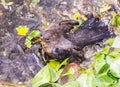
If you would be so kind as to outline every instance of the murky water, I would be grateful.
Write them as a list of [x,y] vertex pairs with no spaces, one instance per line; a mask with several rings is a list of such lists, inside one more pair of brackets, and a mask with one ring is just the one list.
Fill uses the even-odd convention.
[[[28,85],[26,86],[31,87],[31,80],[34,76],[41,68],[43,66],[42,63],[43,60],[39,54],[40,45],[35,45],[30,49],[26,49],[24,45],[25,37],[18,36],[15,29],[18,26],[22,25],[26,25],[29,27],[30,31],[34,29],[38,29],[40,30],[44,28],[43,25],[47,22],[51,23],[52,22],[60,20],[68,19],[72,19],[73,14],[79,12],[83,14],[93,13],[94,14],[99,14],[99,9],[107,4],[111,4],[113,0],[109,1],[111,0],[39,0],[41,1],[37,4],[38,6],[34,8],[32,7],[30,7],[30,1],[32,0],[20,0],[22,1],[16,0],[7,0],[8,2],[11,1],[14,3],[12,6],[8,6],[8,10],[7,8],[6,10],[2,4],[0,4],[0,81],[3,81],[12,83],[16,85],[22,84]],[[101,50],[101,47],[97,46],[90,47],[83,49],[86,51],[85,55],[89,59],[85,62],[83,62],[83,66],[88,66],[90,62],[90,58],[94,55],[91,55],[96,51]],[[87,54],[89,54],[89,56],[86,55]],[[98,49],[93,49],[96,48]]]

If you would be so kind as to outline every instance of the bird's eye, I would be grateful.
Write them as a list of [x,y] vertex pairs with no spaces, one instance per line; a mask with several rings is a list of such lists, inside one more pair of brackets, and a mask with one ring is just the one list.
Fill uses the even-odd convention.
[[43,36],[41,33],[41,38]]
[[49,39],[46,39],[46,41],[49,41]]
[[51,40],[48,38],[44,41],[49,42]]

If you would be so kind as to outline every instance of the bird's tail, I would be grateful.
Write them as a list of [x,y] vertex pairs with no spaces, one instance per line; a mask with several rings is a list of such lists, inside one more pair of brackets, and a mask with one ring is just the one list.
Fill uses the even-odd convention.
[[89,21],[86,21],[82,26],[81,25],[77,31],[75,31],[75,32],[72,36],[75,43],[77,43],[78,46],[83,47],[87,45],[93,44],[107,38],[111,37],[111,33],[112,34],[109,30],[107,25],[105,25],[105,23],[101,21],[97,18],[93,17],[92,17],[87,20]]

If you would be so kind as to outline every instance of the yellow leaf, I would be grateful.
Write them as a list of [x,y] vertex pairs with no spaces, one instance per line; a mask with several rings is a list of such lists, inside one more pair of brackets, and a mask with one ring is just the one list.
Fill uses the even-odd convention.
[[27,26],[20,26],[16,28],[17,32],[17,34],[22,36],[26,36],[27,33],[29,29],[28,30]]
[[107,11],[111,9],[111,6],[109,5],[107,5],[105,6],[100,9],[100,13],[106,12]]

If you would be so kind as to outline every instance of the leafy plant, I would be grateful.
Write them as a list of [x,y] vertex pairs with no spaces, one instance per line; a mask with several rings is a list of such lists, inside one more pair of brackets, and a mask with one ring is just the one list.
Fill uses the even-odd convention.
[[[80,77],[70,82],[64,83],[66,84],[61,84],[57,83],[57,81],[59,78],[62,71],[63,70],[59,68],[63,65],[66,65],[66,60],[64,61],[65,63],[59,64],[61,63],[57,61],[53,61],[49,63],[42,69],[40,71],[34,78],[33,81],[33,87],[48,87],[46,86],[51,85],[53,87],[120,87],[120,42],[120,36],[119,36],[114,39],[110,39],[105,42],[105,44],[109,44],[100,52],[96,52],[96,54],[94,58],[93,57],[94,62],[92,63],[90,68],[82,71]],[[71,71],[70,74],[72,73]],[[68,72],[67,73],[68,75]]]
[[78,26],[74,26],[74,30],[73,28],[74,31],[78,30],[78,27],[84,23],[86,20],[87,22],[87,17],[84,17],[86,16],[79,14],[81,13],[76,13],[73,15],[73,19],[79,23],[79,25]]
[[120,17],[117,13],[113,12],[112,15],[113,16],[112,21],[112,25],[117,27],[120,28]]
[[44,25],[44,28],[48,28],[49,24],[49,22],[45,22],[47,23],[44,23],[43,27]]
[[27,48],[31,48],[32,44],[32,39],[37,38],[39,38],[41,34],[42,33],[38,30],[34,30],[26,37],[25,44]]
[[49,62],[51,63],[48,63],[45,67],[40,70],[40,72],[38,72],[38,74],[33,78],[32,85],[34,87],[47,87],[47,86],[52,84],[53,83],[57,81],[60,76],[61,73],[63,69],[61,69],[61,66],[66,65],[68,60],[67,58],[66,60],[65,60],[61,63],[57,61],[53,61],[53,60]]

